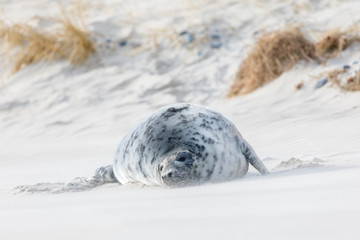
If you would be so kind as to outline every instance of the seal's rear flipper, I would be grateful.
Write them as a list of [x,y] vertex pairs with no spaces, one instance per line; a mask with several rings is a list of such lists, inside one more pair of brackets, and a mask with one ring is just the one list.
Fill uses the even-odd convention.
[[93,176],[93,178],[97,178],[100,182],[103,182],[103,184],[108,183],[114,183],[118,182],[118,181],[115,176],[113,170],[113,165],[109,165],[107,166],[101,167],[96,170],[95,172],[95,176]]
[[257,155],[253,149],[250,144],[243,139],[241,142],[242,153],[243,153],[247,161],[256,169],[263,175],[266,175],[270,173],[266,167]]
[[23,193],[27,192],[28,193],[42,193],[40,192],[52,193],[73,192],[86,191],[102,185],[108,183],[114,183],[118,182],[114,175],[112,165],[108,165],[110,166],[101,167],[95,171],[95,175],[89,178],[81,177],[76,178],[71,181],[67,183],[40,183],[33,185],[29,185],[19,186],[14,189],[14,194]]

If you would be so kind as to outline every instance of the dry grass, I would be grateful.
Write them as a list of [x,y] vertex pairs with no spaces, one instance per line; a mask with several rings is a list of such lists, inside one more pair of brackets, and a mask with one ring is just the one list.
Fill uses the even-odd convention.
[[360,91],[360,71],[356,71],[354,76],[351,76],[347,78],[345,86],[345,90],[350,91]]
[[344,31],[336,30],[332,30],[325,33],[315,45],[316,51],[317,56],[322,57],[326,59],[329,59],[338,56],[341,52],[347,48],[353,43],[357,41],[360,41],[360,38],[354,30],[349,29],[349,30]]
[[356,71],[353,75],[347,77],[345,81],[340,81],[340,79],[346,71],[345,69],[340,69],[342,70],[335,70],[331,71],[326,74],[329,81],[333,83],[339,87],[341,89],[347,91],[360,91],[360,71]]
[[295,89],[298,90],[302,89],[304,85],[304,82],[303,81],[299,82],[299,83],[295,85]]
[[[264,35],[259,39],[246,59],[242,63],[232,86],[228,93],[228,97],[246,94],[258,88],[280,76],[285,71],[290,70],[299,60],[313,60],[318,59],[327,60],[335,57],[355,42],[360,42],[360,36],[357,28],[351,28],[344,31],[337,30],[327,31],[315,44],[306,39],[302,33],[297,28],[289,28],[282,31],[272,32]],[[360,90],[360,72],[356,76],[349,78],[346,85],[342,85],[334,80],[332,81],[345,90],[354,91]],[[330,74],[329,79],[337,79],[338,73],[334,73]],[[295,89],[301,89],[303,85],[299,83]]]
[[257,42],[248,56],[243,62],[237,74],[235,81],[228,94],[228,97],[245,94],[248,93],[280,76],[283,72],[292,68],[299,60],[309,60],[316,59],[315,48],[314,44],[305,38],[301,31],[296,28],[289,28],[282,31],[271,32],[262,36]]
[[37,28],[31,26],[27,24],[22,24],[8,25],[4,23],[0,23],[0,42],[3,43],[6,55],[10,57],[11,62],[13,62],[12,72],[14,73],[26,66],[30,64],[42,61],[52,61],[62,59],[66,59],[71,63],[77,65],[83,63],[91,54],[95,52],[95,47],[89,38],[89,33],[83,28],[71,21],[69,17],[65,16],[59,23],[59,27],[53,30]]

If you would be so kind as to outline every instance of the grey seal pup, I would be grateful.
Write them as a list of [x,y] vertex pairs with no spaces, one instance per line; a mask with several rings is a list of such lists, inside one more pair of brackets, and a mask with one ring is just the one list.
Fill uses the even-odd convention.
[[266,176],[269,172],[250,145],[241,135],[233,123],[219,113],[207,109],[201,106],[187,103],[180,103],[162,107],[126,134],[119,144],[115,154],[113,164],[97,169],[95,175],[89,178],[77,178],[65,184],[59,183],[54,184],[48,183],[42,183],[30,186],[20,186],[16,188],[20,192],[50,192],[81,191],[90,189],[106,183],[113,183],[118,182],[123,185],[133,183],[154,186],[160,186],[168,188],[189,186],[202,184],[210,182],[221,182],[243,177],[248,171],[249,163],[261,173]]
[[219,113],[215,112],[194,104],[181,103],[167,106],[159,109],[129,132],[121,141],[116,151],[112,167],[108,166],[104,172],[113,172],[115,177],[121,184],[140,183],[147,185],[159,185],[165,187],[178,187],[202,184],[208,182],[220,182],[242,177],[247,173],[249,163],[264,175],[269,173],[267,169],[248,142],[240,134],[235,125]]

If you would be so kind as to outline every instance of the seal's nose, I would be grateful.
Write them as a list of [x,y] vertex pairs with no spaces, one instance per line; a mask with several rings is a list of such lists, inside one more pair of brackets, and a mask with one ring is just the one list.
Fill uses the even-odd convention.
[[162,179],[169,178],[171,178],[173,174],[174,173],[170,172],[164,175],[162,175]]

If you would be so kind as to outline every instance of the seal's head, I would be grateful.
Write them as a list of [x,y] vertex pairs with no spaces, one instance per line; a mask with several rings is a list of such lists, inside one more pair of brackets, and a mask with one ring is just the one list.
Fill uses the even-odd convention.
[[195,164],[194,166],[195,159],[195,155],[187,151],[181,151],[179,152],[173,153],[169,155],[160,163],[158,167],[160,180],[162,186],[167,187],[179,187],[193,185],[195,181]]

